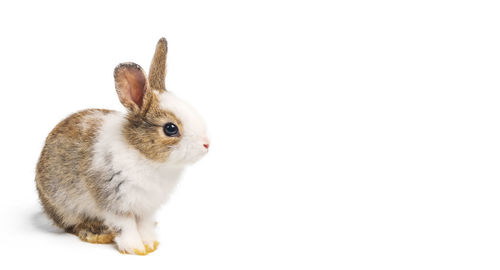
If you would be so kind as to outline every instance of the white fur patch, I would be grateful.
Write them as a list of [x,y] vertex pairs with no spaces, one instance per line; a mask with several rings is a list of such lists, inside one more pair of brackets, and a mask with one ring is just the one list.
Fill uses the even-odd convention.
[[80,124],[81,128],[85,131],[86,131],[90,128],[92,128],[92,123],[94,123],[94,120],[97,119],[102,119],[105,115],[105,113],[101,111],[97,110],[90,110],[88,111],[92,111],[86,115],[85,116],[82,120]]
[[120,172],[118,180],[123,181],[119,188],[120,199],[116,201],[118,210],[125,212],[132,212],[139,216],[153,214],[168,197],[176,185],[184,167],[176,166],[169,166],[168,164],[150,160],[145,157],[137,150],[126,142],[122,132],[122,126],[126,120],[122,114],[117,112],[113,112],[105,116],[94,147],[94,154],[92,162],[92,169],[99,171],[105,171]]
[[194,163],[207,153],[208,149],[204,147],[204,144],[209,145],[209,139],[207,135],[205,124],[202,117],[188,104],[178,98],[170,92],[165,92],[157,94],[160,104],[160,108],[173,113],[182,123],[183,127],[183,134],[181,134],[181,141],[176,146],[169,156],[169,162],[173,164],[187,164]]

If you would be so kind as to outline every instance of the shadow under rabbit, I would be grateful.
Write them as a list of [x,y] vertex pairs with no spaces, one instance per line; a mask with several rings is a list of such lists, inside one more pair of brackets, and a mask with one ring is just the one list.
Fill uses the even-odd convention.
[[57,234],[63,234],[66,232],[54,225],[52,221],[41,211],[37,212],[32,214],[31,217],[31,224],[37,229],[45,232]]

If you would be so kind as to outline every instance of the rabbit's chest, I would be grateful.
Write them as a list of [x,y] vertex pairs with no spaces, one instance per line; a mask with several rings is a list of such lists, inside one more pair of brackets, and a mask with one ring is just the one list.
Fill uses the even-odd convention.
[[118,200],[120,209],[127,212],[130,211],[140,215],[156,211],[168,198],[177,184],[180,174],[176,172],[139,172],[131,170],[123,171],[123,175],[121,175],[122,181],[116,193]]

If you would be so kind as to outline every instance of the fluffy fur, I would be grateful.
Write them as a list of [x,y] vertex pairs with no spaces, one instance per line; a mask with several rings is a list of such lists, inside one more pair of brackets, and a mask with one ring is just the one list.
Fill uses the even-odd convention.
[[[57,125],[48,136],[37,166],[36,181],[39,196],[45,211],[55,224],[85,241],[96,243],[106,243],[115,242],[120,252],[143,255],[155,250],[158,244],[155,232],[154,214],[161,204],[165,202],[175,187],[185,166],[196,161],[207,153],[209,143],[204,122],[194,109],[165,89],[160,80],[165,80],[166,39],[160,39],[150,69],[154,71],[147,80],[141,67],[133,63],[120,64],[115,70],[115,82],[117,93],[121,102],[128,110],[127,114],[106,110],[90,109],[73,114]],[[179,127],[179,136],[168,137],[163,131],[163,125],[170,121]],[[151,87],[150,80],[154,81],[155,88]]]

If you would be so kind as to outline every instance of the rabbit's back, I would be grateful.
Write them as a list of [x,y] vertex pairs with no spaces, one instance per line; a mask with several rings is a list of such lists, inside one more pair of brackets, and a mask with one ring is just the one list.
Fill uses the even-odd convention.
[[93,207],[93,200],[89,192],[92,181],[92,176],[89,172],[92,156],[93,146],[96,136],[105,116],[113,111],[97,109],[89,109],[72,114],[57,125],[48,136],[38,162],[36,172],[36,179],[37,189],[43,206],[46,212],[55,222],[59,226],[66,229],[70,226],[80,222],[79,217],[73,213],[81,212],[81,206]]

